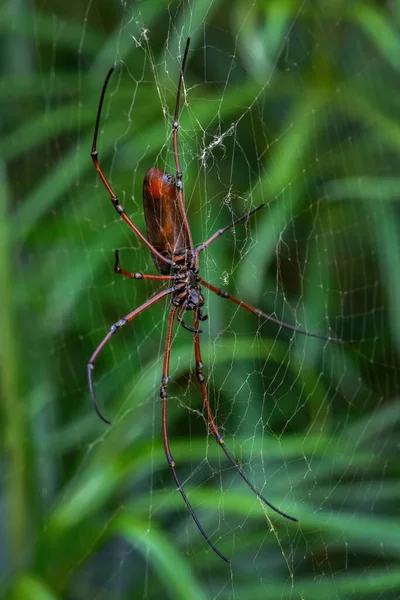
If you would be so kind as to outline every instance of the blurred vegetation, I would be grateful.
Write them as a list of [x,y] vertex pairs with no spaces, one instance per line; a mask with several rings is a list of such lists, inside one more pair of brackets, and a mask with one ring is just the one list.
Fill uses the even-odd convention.
[[[2,431],[1,576],[3,596],[18,600],[113,598],[392,599],[400,597],[400,491],[398,369],[400,338],[399,152],[400,1],[297,1],[196,0],[187,5],[146,0],[139,3],[6,0],[0,6],[1,53],[0,226],[0,299]],[[91,164],[90,150],[99,92],[110,63],[118,65],[107,92],[98,147],[102,165],[132,220],[144,231],[141,197],[142,175],[152,164],[174,172],[170,131],[181,54],[188,34],[193,38],[185,79],[180,138],[186,199],[194,239],[197,243],[262,201],[268,205],[250,223],[224,235],[203,257],[202,268],[207,279],[288,322],[343,339],[342,345],[292,335],[206,294],[209,319],[201,340],[211,399],[226,440],[252,480],[274,504],[300,518],[297,525],[266,511],[234,472],[207,431],[198,388],[194,380],[191,334],[178,329],[172,350],[169,423],[171,445],[179,473],[200,520],[220,550],[233,559],[229,567],[210,551],[190,518],[167,468],[161,437],[159,390],[167,303],[147,311],[115,337],[96,365],[95,382],[100,405],[114,423],[107,430],[92,410],[86,378],[86,361],[114,322],[148,298],[158,286],[113,276],[113,248],[120,248],[121,264],[126,270],[155,272],[150,256],[116,214]]]

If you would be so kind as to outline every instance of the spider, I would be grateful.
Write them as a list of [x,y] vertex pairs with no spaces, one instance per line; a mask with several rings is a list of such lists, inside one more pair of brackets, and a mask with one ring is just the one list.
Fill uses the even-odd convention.
[[[143,189],[143,202],[147,236],[143,235],[128,216],[101,170],[96,147],[100,120],[105,93],[114,67],[107,74],[100,97],[95,126],[91,154],[94,165],[110,197],[115,210],[149,250],[159,275],[128,272],[120,267],[118,250],[115,250],[115,273],[134,279],[144,279],[168,282],[169,287],[157,293],[140,306],[112,325],[109,331],[92,355],[88,364],[89,389],[94,407],[99,417],[107,424],[111,424],[101,413],[94,392],[92,375],[97,357],[116,332],[147,309],[167,296],[171,296],[165,346],[160,392],[162,416],[162,435],[166,459],[178,489],[191,516],[206,542],[218,556],[228,563],[230,559],[223,555],[212,542],[199,521],[178,478],[176,467],[170,448],[167,426],[167,411],[169,368],[173,331],[175,319],[187,330],[193,334],[197,379],[201,389],[204,409],[209,427],[218,444],[240,476],[261,501],[278,514],[291,521],[297,522],[296,518],[283,512],[266,499],[255,487],[229,451],[216,423],[208,398],[201,352],[199,323],[209,317],[203,313],[204,300],[202,286],[221,297],[230,301],[261,318],[298,333],[329,341],[342,341],[337,338],[312,333],[283,322],[244,302],[204,280],[199,273],[199,255],[212,243],[235,225],[248,220],[250,216],[262,208],[264,204],[258,206],[233,222],[220,229],[198,247],[194,246],[184,204],[182,173],[179,160],[178,147],[179,112],[183,78],[190,42],[188,37],[180,70],[172,131],[173,153],[176,170],[176,177],[158,168],[150,168],[144,176]],[[193,312],[193,327],[186,324],[182,315],[188,311]]]

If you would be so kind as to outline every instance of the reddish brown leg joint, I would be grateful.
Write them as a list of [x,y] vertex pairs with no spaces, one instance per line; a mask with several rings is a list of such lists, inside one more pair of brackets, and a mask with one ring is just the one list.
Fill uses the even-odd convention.
[[127,323],[127,321],[126,319],[122,319],[120,320],[111,326],[110,331],[113,334],[115,334],[117,330],[123,326]]
[[167,376],[163,376],[162,379],[162,383],[160,389],[160,396],[162,400],[166,400],[168,398],[167,389],[169,379]]
[[115,273],[124,275],[132,279],[143,279],[143,274],[138,272],[139,273],[132,273],[125,271],[120,267],[119,260],[119,251],[120,250],[116,249],[114,250],[115,258],[114,271]]
[[113,193],[112,192],[111,199],[112,203],[117,212],[121,215],[122,214],[125,212],[123,206],[119,204],[119,201],[118,196]]
[[175,184],[177,189],[180,190],[183,188],[183,184],[181,179],[182,177],[182,172],[180,171],[181,172],[177,172],[177,175],[176,184]]
[[198,380],[201,384],[205,382],[205,379],[203,375],[203,363],[199,361],[197,361],[196,364],[196,376]]

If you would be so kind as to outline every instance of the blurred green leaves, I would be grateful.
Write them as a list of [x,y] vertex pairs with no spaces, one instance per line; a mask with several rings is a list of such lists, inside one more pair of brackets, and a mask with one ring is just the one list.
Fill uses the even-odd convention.
[[[399,250],[398,171],[400,145],[398,79],[400,35],[396,3],[352,2],[197,2],[188,8],[172,2],[167,17],[162,3],[150,0],[127,7],[97,1],[84,8],[55,1],[50,9],[6,2],[0,10],[0,26],[4,39],[1,86],[0,269],[1,392],[4,451],[2,458],[2,578],[4,594],[14,599],[91,598],[398,598],[400,589],[398,508],[400,496],[398,445]],[[227,462],[208,429],[194,375],[192,337],[177,329],[171,359],[169,427],[171,446],[185,490],[211,538],[233,561],[229,568],[206,547],[170,477],[161,440],[159,391],[167,303],[148,311],[112,340],[96,366],[96,391],[114,426],[105,430],[91,409],[86,379],[86,361],[111,324],[155,293],[155,286],[112,276],[113,248],[119,247],[126,270],[153,270],[150,257],[119,220],[91,165],[90,150],[99,92],[109,65],[118,65],[106,96],[98,150],[105,171],[132,220],[144,231],[141,198],[142,175],[151,164],[173,170],[170,128],[182,47],[189,32],[192,37],[181,115],[180,148],[189,217],[197,243],[262,201],[268,205],[249,224],[237,226],[206,251],[201,264],[205,278],[286,321],[323,334],[343,337],[342,346],[295,336],[206,293],[209,320],[201,343],[210,398],[227,444],[259,489],[275,504],[300,518],[297,526],[265,510]]]

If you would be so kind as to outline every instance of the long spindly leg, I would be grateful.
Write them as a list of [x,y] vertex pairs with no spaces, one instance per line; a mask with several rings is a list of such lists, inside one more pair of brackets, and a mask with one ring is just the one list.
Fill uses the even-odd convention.
[[107,75],[101,93],[96,120],[94,134],[92,145],[91,156],[95,167],[100,177],[110,196],[113,206],[117,212],[138,237],[151,251],[158,259],[167,264],[174,266],[174,261],[165,257],[153,246],[133,223],[128,216],[119,201],[117,196],[113,191],[102,171],[98,160],[97,143],[97,139],[101,114],[105,94],[107,86],[114,69],[112,66]]
[[[250,481],[245,473],[228,450],[224,440],[215,422],[214,416],[208,399],[207,390],[203,373],[203,367],[200,344],[200,338],[198,333],[194,333],[194,345],[196,365],[196,375],[200,384],[203,400],[203,404],[206,414],[209,426],[218,444],[219,444],[226,456],[242,478],[259,499],[263,501],[270,508],[282,516],[292,521],[296,522],[299,520],[280,510],[265,498]],[[197,311],[195,311],[194,325],[196,329],[199,324],[199,319]]]
[[300,334],[319,339],[328,341],[343,342],[342,338],[338,338],[331,336],[326,336],[310,332],[294,326],[280,320],[262,311],[258,308],[252,306],[242,301],[231,295],[222,289],[217,287],[202,279],[200,279],[202,285],[219,296],[227,299],[261,318],[262,317],[280,326]]
[[93,353],[89,361],[87,369],[88,369],[88,376],[90,393],[95,410],[99,417],[107,424],[111,424],[102,414],[99,408],[94,392],[92,377],[92,373],[94,369],[96,361],[100,353],[112,337],[118,330],[144,311],[151,306],[174,291],[173,288],[168,288],[155,295],[139,307],[114,324],[113,324],[108,333]]
[[184,329],[193,333],[195,332],[202,333],[203,333],[202,330],[198,329],[197,330],[192,327],[187,325],[184,320],[182,316],[187,306],[187,302],[184,302],[179,309],[177,316],[177,321],[182,325]]
[[160,390],[160,395],[162,403],[162,431],[164,448],[167,461],[178,489],[188,509],[190,514],[203,537],[216,554],[229,564],[230,560],[223,555],[210,540],[199,521],[185,493],[179,480],[175,468],[176,464],[172,456],[169,444],[167,422],[167,404],[168,396],[167,389],[169,377],[169,369],[174,321],[177,307],[172,305],[170,311],[167,331],[163,365],[162,380]]
[[180,71],[174,117],[172,125],[173,152],[176,169],[176,177],[177,199],[178,205],[180,209],[184,227],[185,228],[190,247],[190,251],[193,256],[194,253],[194,249],[192,237],[185,209],[184,202],[182,176],[182,171],[180,166],[178,146],[179,113],[180,105],[180,101],[183,79],[184,72],[188,53],[190,44],[190,36],[187,40]]
[[114,250],[115,257],[114,272],[130,278],[131,279],[144,279],[149,280],[168,281],[176,279],[173,275],[151,275],[139,272],[134,273],[123,270],[120,266],[119,261],[119,249]]
[[248,220],[250,216],[265,206],[265,204],[262,204],[247,213],[233,222],[214,233],[210,238],[197,247],[195,251],[197,255],[210,245],[214,241],[223,234],[231,228],[243,221]]

